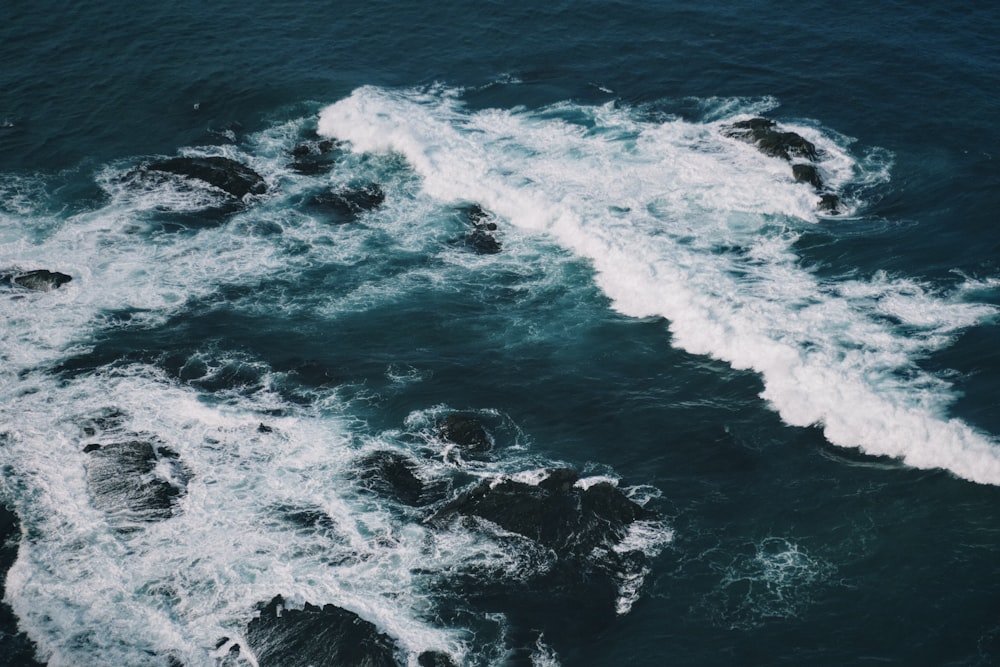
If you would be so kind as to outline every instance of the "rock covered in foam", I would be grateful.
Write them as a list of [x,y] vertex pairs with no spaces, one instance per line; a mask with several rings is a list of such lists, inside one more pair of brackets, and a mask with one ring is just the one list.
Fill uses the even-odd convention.
[[199,180],[221,190],[238,199],[242,199],[248,195],[263,195],[267,190],[267,184],[261,175],[241,162],[221,156],[178,157],[155,161],[148,164],[146,170],[173,174],[186,178]]
[[23,288],[35,291],[49,291],[58,288],[71,281],[72,277],[66,274],[45,269],[29,270],[30,271],[8,270],[0,272],[0,285]]
[[366,487],[408,505],[416,505],[420,503],[424,492],[424,484],[416,474],[417,464],[404,455],[394,451],[382,450],[373,453],[363,458],[360,463],[360,476]]
[[120,430],[125,416],[113,408],[86,421],[83,425],[84,435],[90,437],[100,434],[113,442],[85,444],[83,451],[87,456],[85,461],[88,489],[94,506],[106,512],[119,529],[128,530],[138,523],[168,519],[177,511],[176,502],[185,493],[191,474],[176,452],[150,438]]
[[[610,481],[580,480],[578,473],[567,467],[549,470],[537,484],[506,478],[483,480],[441,507],[425,521],[442,530],[476,530],[491,538],[510,558],[500,569],[474,563],[451,574],[439,583],[483,614],[501,609],[510,622],[510,645],[528,650],[533,643],[532,630],[542,629],[551,640],[572,643],[580,633],[600,632],[618,616],[629,611],[650,568],[645,545],[632,541],[637,522],[644,522],[638,534],[661,532],[658,514],[636,503]],[[551,622],[553,616],[561,619],[555,627]]]
[[819,153],[814,144],[797,133],[780,130],[775,122],[769,119],[758,117],[735,122],[723,128],[722,133],[726,136],[753,144],[766,155],[788,161],[797,160],[792,166],[792,175],[795,181],[809,184],[821,195],[817,206],[820,210],[833,214],[840,213],[840,198],[835,194],[825,190],[825,185],[815,163],[819,160]]
[[334,152],[337,147],[337,143],[331,139],[310,138],[309,140],[303,141],[292,148],[290,152],[293,160],[288,166],[294,171],[300,174],[309,176],[322,174],[330,170],[335,160]]
[[354,221],[362,213],[379,208],[384,203],[385,193],[378,183],[369,183],[361,186],[355,186],[326,191],[312,195],[306,203],[309,208],[333,215],[333,221],[342,223]]
[[[148,440],[126,440],[102,445],[97,443],[88,444],[83,450],[87,455],[87,483],[94,506],[126,524],[138,521],[157,521],[170,518],[175,510],[175,501],[187,489],[187,475],[176,453],[166,447],[156,447]],[[165,476],[161,463],[168,472],[169,478]]]
[[431,520],[441,526],[457,516],[472,516],[487,520],[505,530],[528,538],[552,550],[561,557],[587,557],[597,548],[615,545],[623,540],[632,522],[656,518],[655,514],[627,498],[621,490],[606,481],[587,486],[578,485],[579,474],[570,468],[559,468],[550,471],[537,485],[511,479],[485,480],[441,508]]

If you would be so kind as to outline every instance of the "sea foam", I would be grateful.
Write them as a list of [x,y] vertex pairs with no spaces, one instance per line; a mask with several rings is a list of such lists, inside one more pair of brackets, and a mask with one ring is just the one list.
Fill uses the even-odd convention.
[[[539,110],[466,109],[456,95],[442,90],[397,91],[366,87],[321,111],[319,133],[348,141],[355,151],[401,154],[422,179],[425,192],[445,202],[476,201],[524,231],[544,234],[593,265],[597,282],[619,312],[636,317],[667,317],[674,344],[692,353],[708,355],[761,374],[765,387],[762,396],[786,423],[797,426],[820,425],[830,443],[898,458],[917,468],[943,468],[974,482],[1000,484],[1000,452],[994,439],[947,414],[953,395],[947,382],[918,368],[919,358],[947,344],[956,331],[996,316],[995,307],[967,302],[958,294],[942,293],[907,278],[880,274],[864,279],[824,279],[804,265],[794,245],[802,230],[821,220],[813,188],[793,180],[786,164],[726,135],[720,130],[741,115],[700,123],[679,120],[651,121],[631,109],[611,104],[593,107],[564,103]],[[857,185],[860,191],[887,176],[886,159],[855,159],[842,144],[845,140],[806,124],[785,125],[818,145],[820,174],[834,187]],[[824,224],[850,225],[859,203],[850,201],[848,215]]]

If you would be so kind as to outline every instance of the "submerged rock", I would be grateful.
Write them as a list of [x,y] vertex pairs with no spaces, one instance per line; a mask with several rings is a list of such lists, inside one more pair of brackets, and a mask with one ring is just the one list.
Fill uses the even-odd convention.
[[[649,568],[645,551],[627,546],[634,522],[648,522],[650,530],[657,531],[658,515],[630,500],[622,491],[608,481],[580,485],[577,471],[567,468],[552,469],[537,485],[510,479],[485,480],[438,509],[426,522],[443,529],[480,530],[497,542],[510,559],[501,569],[473,564],[455,572],[440,584],[482,612],[501,608],[510,621],[512,645],[528,648],[531,642],[524,634],[532,629],[543,629],[548,638],[572,642],[581,633],[599,632],[632,606]],[[559,617],[557,625],[550,620]]]
[[320,607],[307,603],[302,610],[286,608],[284,599],[279,595],[263,606],[258,617],[251,620],[247,627],[247,643],[260,667],[339,667],[349,665],[353,667],[398,667],[397,648],[392,638],[378,631],[374,624],[361,618],[357,614],[330,604]]
[[129,529],[134,523],[164,520],[174,515],[176,499],[185,492],[189,473],[180,461],[177,453],[164,446],[155,447],[149,440],[132,439],[108,444],[90,443],[82,449],[88,456],[86,466],[88,488],[95,507],[105,511],[121,529]]
[[424,484],[416,474],[417,465],[404,455],[393,451],[384,450],[375,452],[363,458],[360,463],[360,476],[368,488],[379,493],[393,498],[405,504],[413,506],[419,504],[424,493]]
[[432,651],[425,651],[418,656],[418,663],[419,667],[458,667],[451,657],[443,653]]
[[573,469],[562,468],[549,471],[548,476],[536,485],[509,479],[484,481],[446,505],[430,519],[440,526],[459,516],[472,516],[487,520],[505,530],[528,538],[552,550],[560,557],[588,557],[597,547],[608,547],[618,543],[624,538],[633,522],[656,518],[655,514],[630,500],[616,487],[607,481],[584,487],[576,484],[580,476]]
[[327,191],[313,195],[306,201],[307,207],[334,215],[334,222],[350,222],[356,219],[359,214],[376,209],[382,205],[385,199],[385,195],[380,185],[373,183],[358,187],[351,187]]
[[49,291],[57,288],[73,280],[69,275],[44,269],[25,271],[9,270],[0,272],[0,285],[4,285],[23,288],[35,291]]
[[437,431],[440,438],[459,446],[463,453],[475,455],[490,451],[493,446],[493,442],[483,423],[476,415],[471,413],[458,412],[449,414],[443,419],[438,422]]
[[0,502],[0,664],[33,667],[43,665],[35,659],[36,647],[29,637],[18,629],[17,618],[10,606],[4,602],[6,579],[7,573],[16,559],[21,537],[20,523],[16,514]]
[[249,167],[235,160],[219,156],[207,157],[178,157],[155,161],[146,166],[147,170],[169,173],[188,178],[200,180],[226,192],[237,199],[242,199],[248,195],[261,195],[267,191],[267,185],[262,176]]
[[334,163],[333,151],[338,146],[333,140],[326,139],[302,142],[289,151],[294,161],[288,165],[292,170],[304,175],[317,175],[330,170]]

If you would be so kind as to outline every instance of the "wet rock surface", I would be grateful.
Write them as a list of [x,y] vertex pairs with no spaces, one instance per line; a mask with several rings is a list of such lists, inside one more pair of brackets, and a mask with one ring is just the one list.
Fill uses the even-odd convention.
[[49,291],[58,288],[72,280],[71,276],[63,273],[42,269],[23,271],[9,269],[0,272],[0,286],[28,289],[34,291]]
[[177,503],[186,491],[191,472],[180,458],[178,453],[155,438],[127,431],[123,427],[128,416],[113,407],[82,420],[81,429],[85,439],[98,437],[103,442],[90,442],[82,445],[88,490],[93,506],[107,513],[110,521],[119,531],[129,532],[144,523],[168,519],[179,511]]
[[[145,522],[163,520],[171,517],[176,510],[175,502],[186,490],[187,477],[177,454],[165,446],[157,445],[148,440],[134,439],[106,444],[90,443],[82,449],[88,456],[86,467],[88,487],[94,506],[106,512],[124,528],[135,522]],[[170,478],[165,477],[161,465],[168,470]]]
[[433,524],[442,525],[457,516],[475,516],[486,520],[507,531],[524,536],[552,550],[561,557],[587,557],[597,548],[616,544],[624,538],[631,524],[638,520],[655,518],[655,514],[630,500],[616,487],[608,482],[601,482],[585,487],[578,485],[579,475],[572,469],[560,468],[549,471],[548,476],[535,485],[510,479],[484,481],[438,510],[432,519]]
[[337,146],[335,141],[328,139],[319,139],[315,138],[298,144],[289,152],[293,160],[288,167],[299,174],[311,176],[326,173],[335,165],[335,150]]
[[460,243],[478,254],[494,254],[501,251],[502,245],[495,235],[498,228],[494,215],[484,209],[477,203],[464,210],[463,214],[466,222],[471,227],[462,238]]
[[288,608],[280,594],[262,607],[259,616],[251,620],[247,627],[246,640],[260,667],[340,667],[350,665],[356,667],[396,667],[402,663],[397,657],[398,648],[388,635],[381,633],[375,625],[352,612],[330,604],[321,607],[308,603],[301,609]]
[[408,505],[419,505],[424,494],[424,484],[417,474],[417,464],[406,456],[397,452],[384,450],[375,452],[363,458],[359,465],[361,478],[368,489]]
[[248,195],[263,195],[267,190],[267,185],[262,176],[249,167],[235,160],[219,156],[207,157],[178,157],[155,161],[148,164],[145,170],[173,174],[187,178],[199,180],[221,190],[238,199],[242,199]]
[[481,455],[490,451],[493,447],[493,441],[484,424],[474,413],[456,412],[447,415],[438,422],[437,428],[438,436],[442,439],[458,446],[464,455],[470,456]]
[[774,121],[759,117],[733,123],[724,130],[724,134],[756,145],[761,152],[772,157],[778,157],[788,161],[796,157],[814,161],[818,159],[818,155],[815,145],[794,132],[786,132],[779,129]]
[[[0,664],[22,667],[34,667],[43,665],[35,659],[36,647],[26,634],[19,631],[16,617],[9,605],[0,601]],[[6,592],[6,575],[16,559],[21,536],[20,522],[16,514],[0,502],[0,600],[4,599]]]
[[376,183],[369,183],[362,186],[341,188],[334,190],[329,190],[312,195],[306,201],[307,208],[328,215],[333,223],[345,223],[355,221],[360,214],[378,208],[384,203],[385,195],[380,185]]

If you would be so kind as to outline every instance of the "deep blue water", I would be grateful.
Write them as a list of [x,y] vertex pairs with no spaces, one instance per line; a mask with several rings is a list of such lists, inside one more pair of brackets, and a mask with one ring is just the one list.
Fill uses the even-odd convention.
[[[281,593],[294,606],[333,604],[355,613],[392,638],[402,665],[429,649],[469,665],[991,665],[1000,660],[1000,359],[996,346],[1000,300],[1000,124],[1000,8],[984,3],[557,2],[550,3],[249,2],[75,5],[15,0],[0,22],[0,276],[44,267],[73,277],[51,292],[0,285],[0,498],[20,518],[21,540],[3,597],[41,662],[56,665],[270,665],[242,635],[262,603]],[[608,596],[598,567],[567,589],[518,588],[517,581],[552,581],[544,551],[464,522],[440,528],[424,512],[367,489],[358,461],[386,449],[410,457],[424,482],[447,486],[441,507],[478,479],[537,480],[537,471],[567,465],[591,481],[606,479],[660,518],[629,534],[627,547],[642,555],[642,576]],[[116,439],[166,447],[145,477],[183,488],[164,519],[138,521],[102,494],[92,446]],[[761,115],[815,144],[823,188],[841,201],[835,215],[822,211],[812,186],[794,181],[789,164],[731,136],[732,124]],[[268,190],[239,204],[206,184],[148,171],[151,161],[174,156],[227,156],[252,167]],[[489,455],[458,457],[437,427],[448,414],[474,415],[491,437]],[[331,215],[310,197],[378,182],[385,202],[358,215]],[[478,254],[470,243],[472,204],[489,211],[501,251]],[[339,142],[314,173],[294,169],[296,146],[317,152],[326,138]],[[7,622],[0,664],[26,664],[30,651]],[[224,636],[242,646],[242,658],[227,657]],[[303,528],[287,516],[323,516]]]

